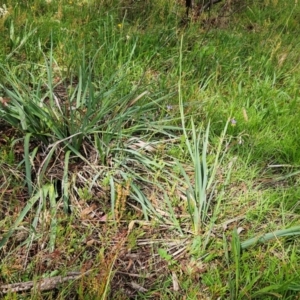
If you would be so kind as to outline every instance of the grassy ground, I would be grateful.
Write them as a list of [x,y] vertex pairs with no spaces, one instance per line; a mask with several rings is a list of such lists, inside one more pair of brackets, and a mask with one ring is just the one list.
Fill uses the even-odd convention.
[[0,295],[5,299],[299,299],[300,286],[299,233],[300,162],[299,139],[299,90],[300,70],[298,50],[300,42],[299,33],[300,7],[297,1],[269,0],[259,1],[223,1],[199,16],[194,12],[189,23],[185,18],[184,4],[179,1],[116,1],[112,0],[92,1],[21,1],[8,0],[0,11],[0,101]]

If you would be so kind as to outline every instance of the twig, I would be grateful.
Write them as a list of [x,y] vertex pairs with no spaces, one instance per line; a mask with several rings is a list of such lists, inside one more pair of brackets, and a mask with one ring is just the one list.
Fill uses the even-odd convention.
[[77,280],[89,273],[91,272],[91,270],[87,270],[89,271],[83,273],[79,272],[69,272],[65,277],[61,276],[57,276],[48,278],[44,278],[40,280],[36,281],[21,282],[12,284],[2,285],[0,287],[0,294],[6,294],[10,292],[18,292],[27,291],[32,289],[35,288],[40,291],[45,291],[53,289],[57,287],[57,285],[70,280]]

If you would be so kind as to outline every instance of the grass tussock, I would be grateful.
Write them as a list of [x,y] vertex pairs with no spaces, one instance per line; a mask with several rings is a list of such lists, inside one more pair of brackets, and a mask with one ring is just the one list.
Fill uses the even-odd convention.
[[297,299],[299,292],[299,163],[299,59],[295,50],[299,46],[298,28],[300,9],[297,1],[223,1],[216,3],[208,11],[196,5],[187,16],[183,1],[12,1],[0,5],[0,218],[0,295],[5,299]]

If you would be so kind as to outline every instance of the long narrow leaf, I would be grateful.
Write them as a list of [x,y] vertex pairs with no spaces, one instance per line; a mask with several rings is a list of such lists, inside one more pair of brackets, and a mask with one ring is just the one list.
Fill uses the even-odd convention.
[[245,249],[256,244],[263,243],[275,238],[285,237],[290,236],[295,236],[300,235],[300,226],[296,226],[288,229],[279,230],[269,233],[265,234],[262,236],[252,238],[245,241],[241,243],[242,250],[243,249]]
[[115,220],[115,210],[116,200],[115,189],[115,185],[114,181],[113,176],[110,176],[109,180],[110,184],[111,203],[111,210],[113,219]]
[[23,220],[27,214],[32,208],[35,204],[42,196],[42,190],[39,190],[34,196],[30,198],[26,205],[23,209],[14,223],[10,228],[9,230],[4,236],[0,242],[0,249],[4,246],[15,230]]
[[63,201],[63,205],[65,213],[67,213],[69,209],[69,183],[68,179],[69,165],[69,160],[71,152],[72,151],[67,151],[65,155],[64,164],[64,170],[62,182],[62,187]]
[[29,145],[31,134],[30,133],[26,134],[24,142],[24,158],[25,162],[26,180],[28,189],[28,193],[30,197],[32,194],[33,189],[32,186],[32,178],[31,176],[32,172],[31,165],[31,161],[30,157],[29,150],[30,145]]
[[50,252],[53,252],[55,248],[56,235],[57,231],[57,220],[56,216],[57,206],[56,200],[55,189],[53,184],[51,184],[49,188],[49,192],[50,210],[51,218],[50,231],[50,235],[49,244]]

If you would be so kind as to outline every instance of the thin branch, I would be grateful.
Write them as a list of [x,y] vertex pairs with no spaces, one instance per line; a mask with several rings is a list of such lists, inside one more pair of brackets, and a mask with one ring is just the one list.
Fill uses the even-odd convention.
[[56,276],[48,278],[44,278],[36,282],[36,281],[21,282],[12,284],[2,285],[0,287],[0,294],[5,294],[13,292],[21,292],[30,290],[34,288],[35,288],[40,291],[45,291],[53,289],[57,287],[57,285],[70,280],[77,280],[81,278],[85,275],[91,272],[91,270],[88,271],[84,273],[76,272],[69,272],[65,277],[61,276]]

